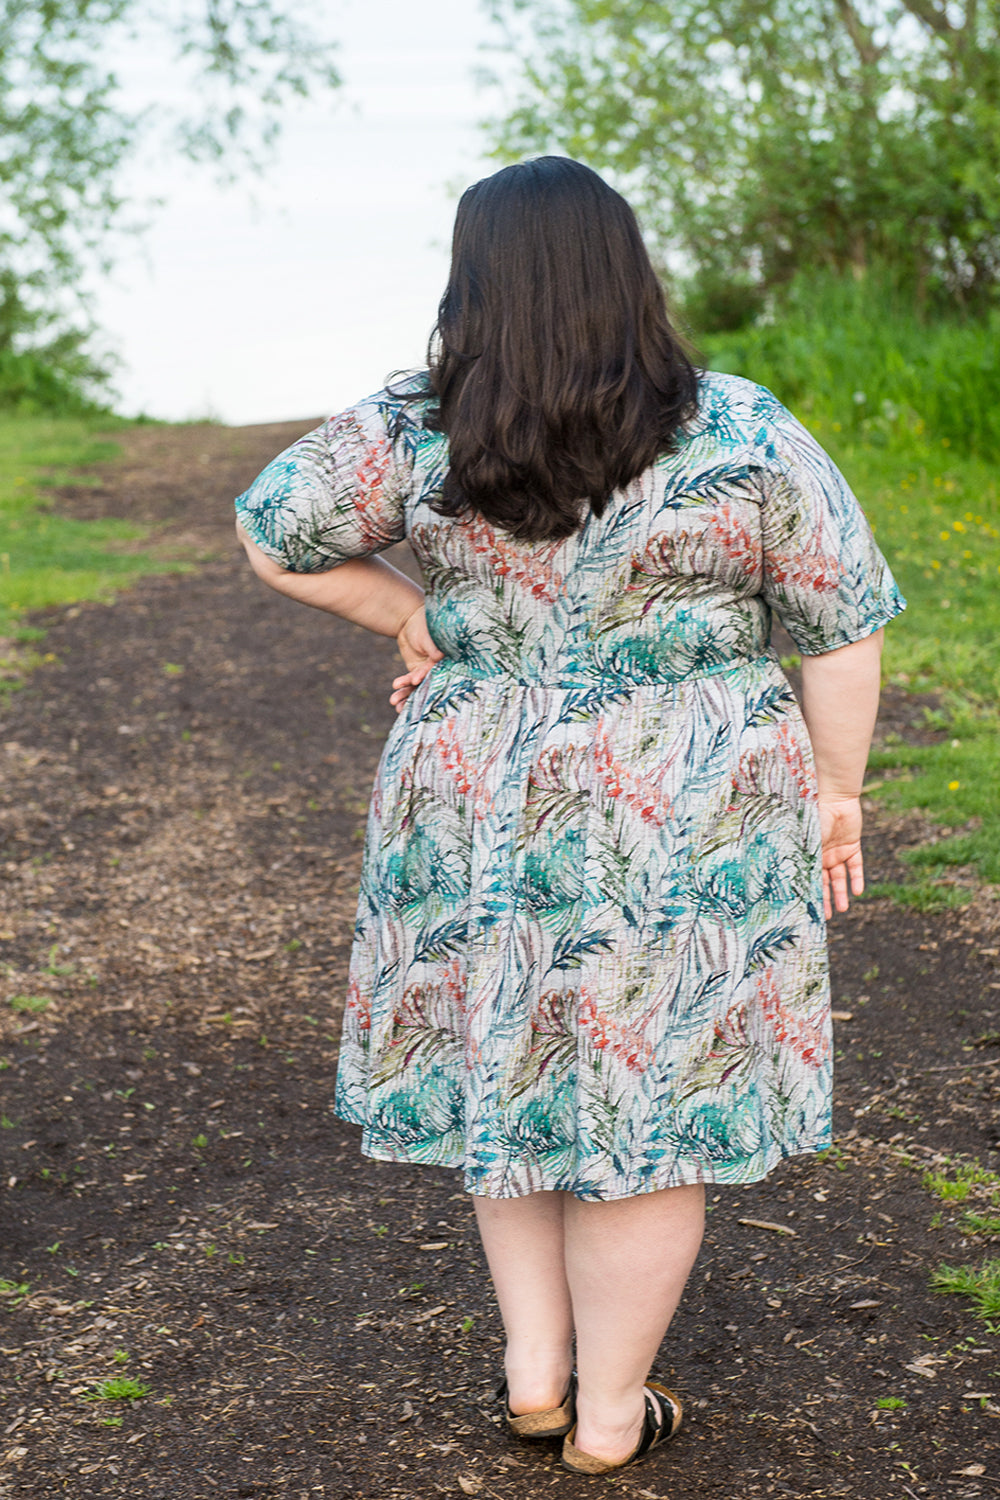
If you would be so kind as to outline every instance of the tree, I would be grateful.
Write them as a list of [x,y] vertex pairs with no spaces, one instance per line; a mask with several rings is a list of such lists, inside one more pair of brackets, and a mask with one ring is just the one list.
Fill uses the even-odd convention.
[[995,299],[1000,271],[1000,0],[616,0],[493,0],[493,11],[521,62],[519,96],[493,133],[497,154],[508,160],[539,149],[563,150],[611,173],[637,205],[654,243],[688,278],[691,301],[714,309],[717,325],[735,324],[801,268],[824,267],[861,276],[876,262],[889,268],[894,282],[920,305],[937,298],[977,311]]
[[[142,144],[156,137],[191,160],[211,165],[222,174],[262,166],[279,133],[281,110],[289,99],[339,84],[332,48],[278,0],[163,0],[160,8],[135,0],[0,0],[0,383],[11,396],[39,365],[61,372],[68,389],[107,372],[87,349],[91,330],[80,288],[87,269],[111,262],[116,234],[137,224],[123,189],[123,171]],[[196,111],[176,114],[164,106],[130,106],[122,73],[141,54],[158,59],[164,86],[185,79]]]

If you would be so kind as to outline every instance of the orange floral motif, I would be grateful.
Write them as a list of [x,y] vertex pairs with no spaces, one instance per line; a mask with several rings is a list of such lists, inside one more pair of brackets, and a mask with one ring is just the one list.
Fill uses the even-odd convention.
[[435,739],[435,748],[445,771],[452,776],[459,792],[464,795],[473,793],[476,818],[483,818],[493,805],[492,796],[482,783],[482,779],[470,764],[458,733],[456,720],[452,718],[443,721]]
[[358,1032],[369,1032],[371,1028],[370,994],[361,988],[356,978],[352,978],[348,986],[345,1004],[347,1014],[353,1015]]
[[458,959],[452,959],[440,972],[440,978],[433,982],[420,982],[407,986],[394,1013],[394,1022],[398,1027],[433,1028],[442,1020],[465,1019],[466,975]]
[[473,775],[468,766],[466,757],[456,731],[456,721],[452,718],[443,722],[436,737],[435,744],[439,757],[446,772],[452,776],[459,791],[463,794],[471,792],[474,784]]
[[757,999],[765,1018],[773,1027],[776,1040],[793,1051],[804,1065],[818,1069],[828,1057],[830,1046],[828,1037],[821,1028],[804,1018],[792,1015],[783,1007],[779,997],[773,969],[766,969],[757,980]]
[[[645,579],[648,575],[659,576],[673,572],[673,555],[676,550],[687,538],[687,532],[681,532],[678,536],[672,533],[657,533],[650,537],[643,551],[633,553],[631,559],[631,569],[632,575],[627,586],[628,591],[644,590],[647,586]],[[634,578],[636,574],[640,575],[638,579]]]
[[[493,559],[493,571],[498,578],[508,578],[544,602],[554,603],[563,586],[563,577],[538,554],[533,555],[520,550],[515,540],[497,531],[481,518],[469,519],[461,533],[477,555],[487,555]],[[548,548],[550,555],[554,548]]]
[[600,1010],[595,999],[585,987],[580,988],[577,1012],[577,1024],[588,1036],[593,1047],[599,1051],[607,1050],[632,1072],[645,1073],[654,1055],[653,1048],[638,1029]]
[[808,802],[815,800],[817,794],[815,781],[806,760],[804,752],[792,726],[783,722],[778,728],[772,744],[744,751],[732,780],[733,799],[729,805],[731,811],[736,808],[738,795],[753,796],[769,792],[780,792],[783,775],[779,770],[779,763],[785,767],[802,799]]
[[810,773],[801,744],[796,738],[788,722],[780,724],[777,737],[779,754],[786,765],[802,797],[807,800],[811,800],[817,795],[814,779]]
[[658,532],[649,538],[643,551],[633,553],[631,560],[631,575],[626,592],[645,592],[649,587],[648,578],[664,578],[678,573],[713,572],[719,567],[717,553],[721,550],[730,564],[743,574],[755,577],[761,566],[761,549],[759,541],[734,507],[722,503],[707,516],[707,530]]
[[384,539],[386,533],[384,520],[386,509],[382,492],[384,481],[392,466],[392,446],[386,439],[367,445],[356,466],[354,478],[354,507],[363,541],[367,545]]
[[731,561],[741,570],[752,576],[760,566],[761,552],[759,541],[744,521],[729,504],[722,503],[710,515],[710,525],[719,543]]
[[813,543],[807,548],[792,554],[769,552],[767,558],[767,571],[771,580],[776,583],[789,583],[810,588],[819,593],[833,592],[837,589],[843,571],[837,558],[821,552],[817,544]]
[[672,805],[655,778],[641,775],[615,757],[610,737],[601,718],[598,722],[595,738],[594,764],[598,775],[609,795],[614,798],[622,798],[644,821],[660,828],[671,815]]

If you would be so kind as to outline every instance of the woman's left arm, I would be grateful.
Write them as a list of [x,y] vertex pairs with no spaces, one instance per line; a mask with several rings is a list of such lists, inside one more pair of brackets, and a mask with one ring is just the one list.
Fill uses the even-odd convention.
[[850,893],[860,897],[865,886],[861,845],[862,813],[860,795],[879,703],[882,628],[867,637],[824,654],[802,657],[803,712],[812,746],[817,775],[818,801],[822,840],[822,873],[825,913],[828,919],[834,910],[847,911]]
[[352,558],[322,572],[296,573],[282,568],[254,543],[239,522],[236,529],[254,572],[265,584],[299,602],[333,614],[385,636],[395,637],[407,669],[406,677],[393,680],[397,690],[390,698],[398,712],[412,688],[419,684],[442,655],[429,636],[424,613],[424,592],[419,586],[379,556]]

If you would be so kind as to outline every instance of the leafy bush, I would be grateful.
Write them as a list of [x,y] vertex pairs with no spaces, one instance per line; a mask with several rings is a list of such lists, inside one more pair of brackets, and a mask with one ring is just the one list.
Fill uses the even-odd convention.
[[938,315],[923,320],[896,292],[890,275],[873,270],[861,279],[818,272],[801,273],[749,324],[737,332],[703,335],[702,346],[710,367],[745,375],[770,388],[799,413],[838,425],[846,433],[878,446],[905,445],[926,435],[958,452],[989,459],[1000,458],[1000,312],[972,320]]

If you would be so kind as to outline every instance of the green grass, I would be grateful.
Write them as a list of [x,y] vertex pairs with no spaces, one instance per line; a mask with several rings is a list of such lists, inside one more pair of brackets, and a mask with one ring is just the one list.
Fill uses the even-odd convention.
[[1000,1316],[1000,1260],[985,1261],[981,1267],[965,1266],[961,1267],[941,1266],[931,1275],[931,1287],[941,1294],[963,1295],[972,1301],[979,1316],[987,1320]]
[[926,880],[912,883],[892,882],[875,882],[867,884],[862,899],[867,900],[886,897],[901,905],[921,912],[936,913],[962,907],[972,900],[972,892],[966,889]]
[[104,1379],[85,1393],[82,1399],[89,1401],[137,1400],[149,1395],[151,1388],[140,1380],[124,1376],[116,1376]]
[[32,995],[22,995],[18,994],[11,997],[8,1004],[16,1012],[35,1014],[45,1011],[51,1003],[51,997]]
[[[956,1228],[964,1236],[990,1239],[1000,1234],[1000,1175],[981,1165],[978,1160],[964,1162],[953,1160],[947,1164],[948,1170],[925,1173],[922,1179],[924,1187],[946,1205],[968,1204],[970,1199],[977,1199],[985,1213],[968,1206],[960,1216]],[[986,1260],[979,1266],[939,1266],[931,1275],[931,1287],[939,1293],[961,1295],[971,1300],[979,1316],[988,1322],[1000,1316],[1000,1260]],[[991,1326],[990,1332],[1000,1331]]]
[[52,483],[65,482],[76,468],[115,458],[118,445],[96,435],[117,426],[114,418],[28,417],[4,416],[0,421],[0,636],[22,641],[37,638],[37,632],[21,625],[27,611],[88,599],[108,600],[116,589],[148,573],[178,570],[183,564],[159,561],[136,547],[149,534],[147,528],[118,519],[83,521],[57,515],[47,489]]
[[908,852],[907,860],[922,877],[918,891],[951,866],[971,866],[986,880],[1000,883],[1000,809],[996,773],[1000,735],[1000,587],[1000,501],[996,471],[978,459],[959,457],[917,435],[882,449],[819,426],[817,433],[846,473],[860,497],[909,605],[887,628],[884,664],[887,680],[912,691],[939,693],[943,710],[929,716],[928,726],[945,736],[932,745],[888,745],[871,755],[871,774],[883,783],[876,794],[893,809],[919,809],[950,832],[940,842]]
[[986,1190],[986,1194],[991,1200],[1000,1190],[1000,1176],[983,1166],[977,1161],[952,1163],[955,1170],[951,1176],[943,1172],[930,1172],[923,1177],[923,1186],[943,1201],[965,1202],[976,1189]]
[[966,1212],[959,1221],[959,1229],[963,1234],[972,1235],[979,1235],[985,1238],[995,1238],[1000,1237],[1000,1216],[993,1214],[981,1214],[973,1212]]
[[805,422],[841,467],[864,507],[909,605],[886,629],[885,675],[906,690],[939,694],[943,707],[928,726],[944,732],[941,742],[926,746],[888,745],[870,759],[878,796],[894,809],[918,808],[948,831],[936,844],[910,852],[917,878],[907,900],[939,907],[962,899],[933,884],[949,867],[969,865],[987,880],[1000,882],[1000,800],[995,792],[1000,724],[1000,478],[994,458],[1000,457],[1000,322],[924,324],[897,307],[878,284],[819,282],[794,289],[788,308],[763,326],[705,340],[707,363],[767,384]]

